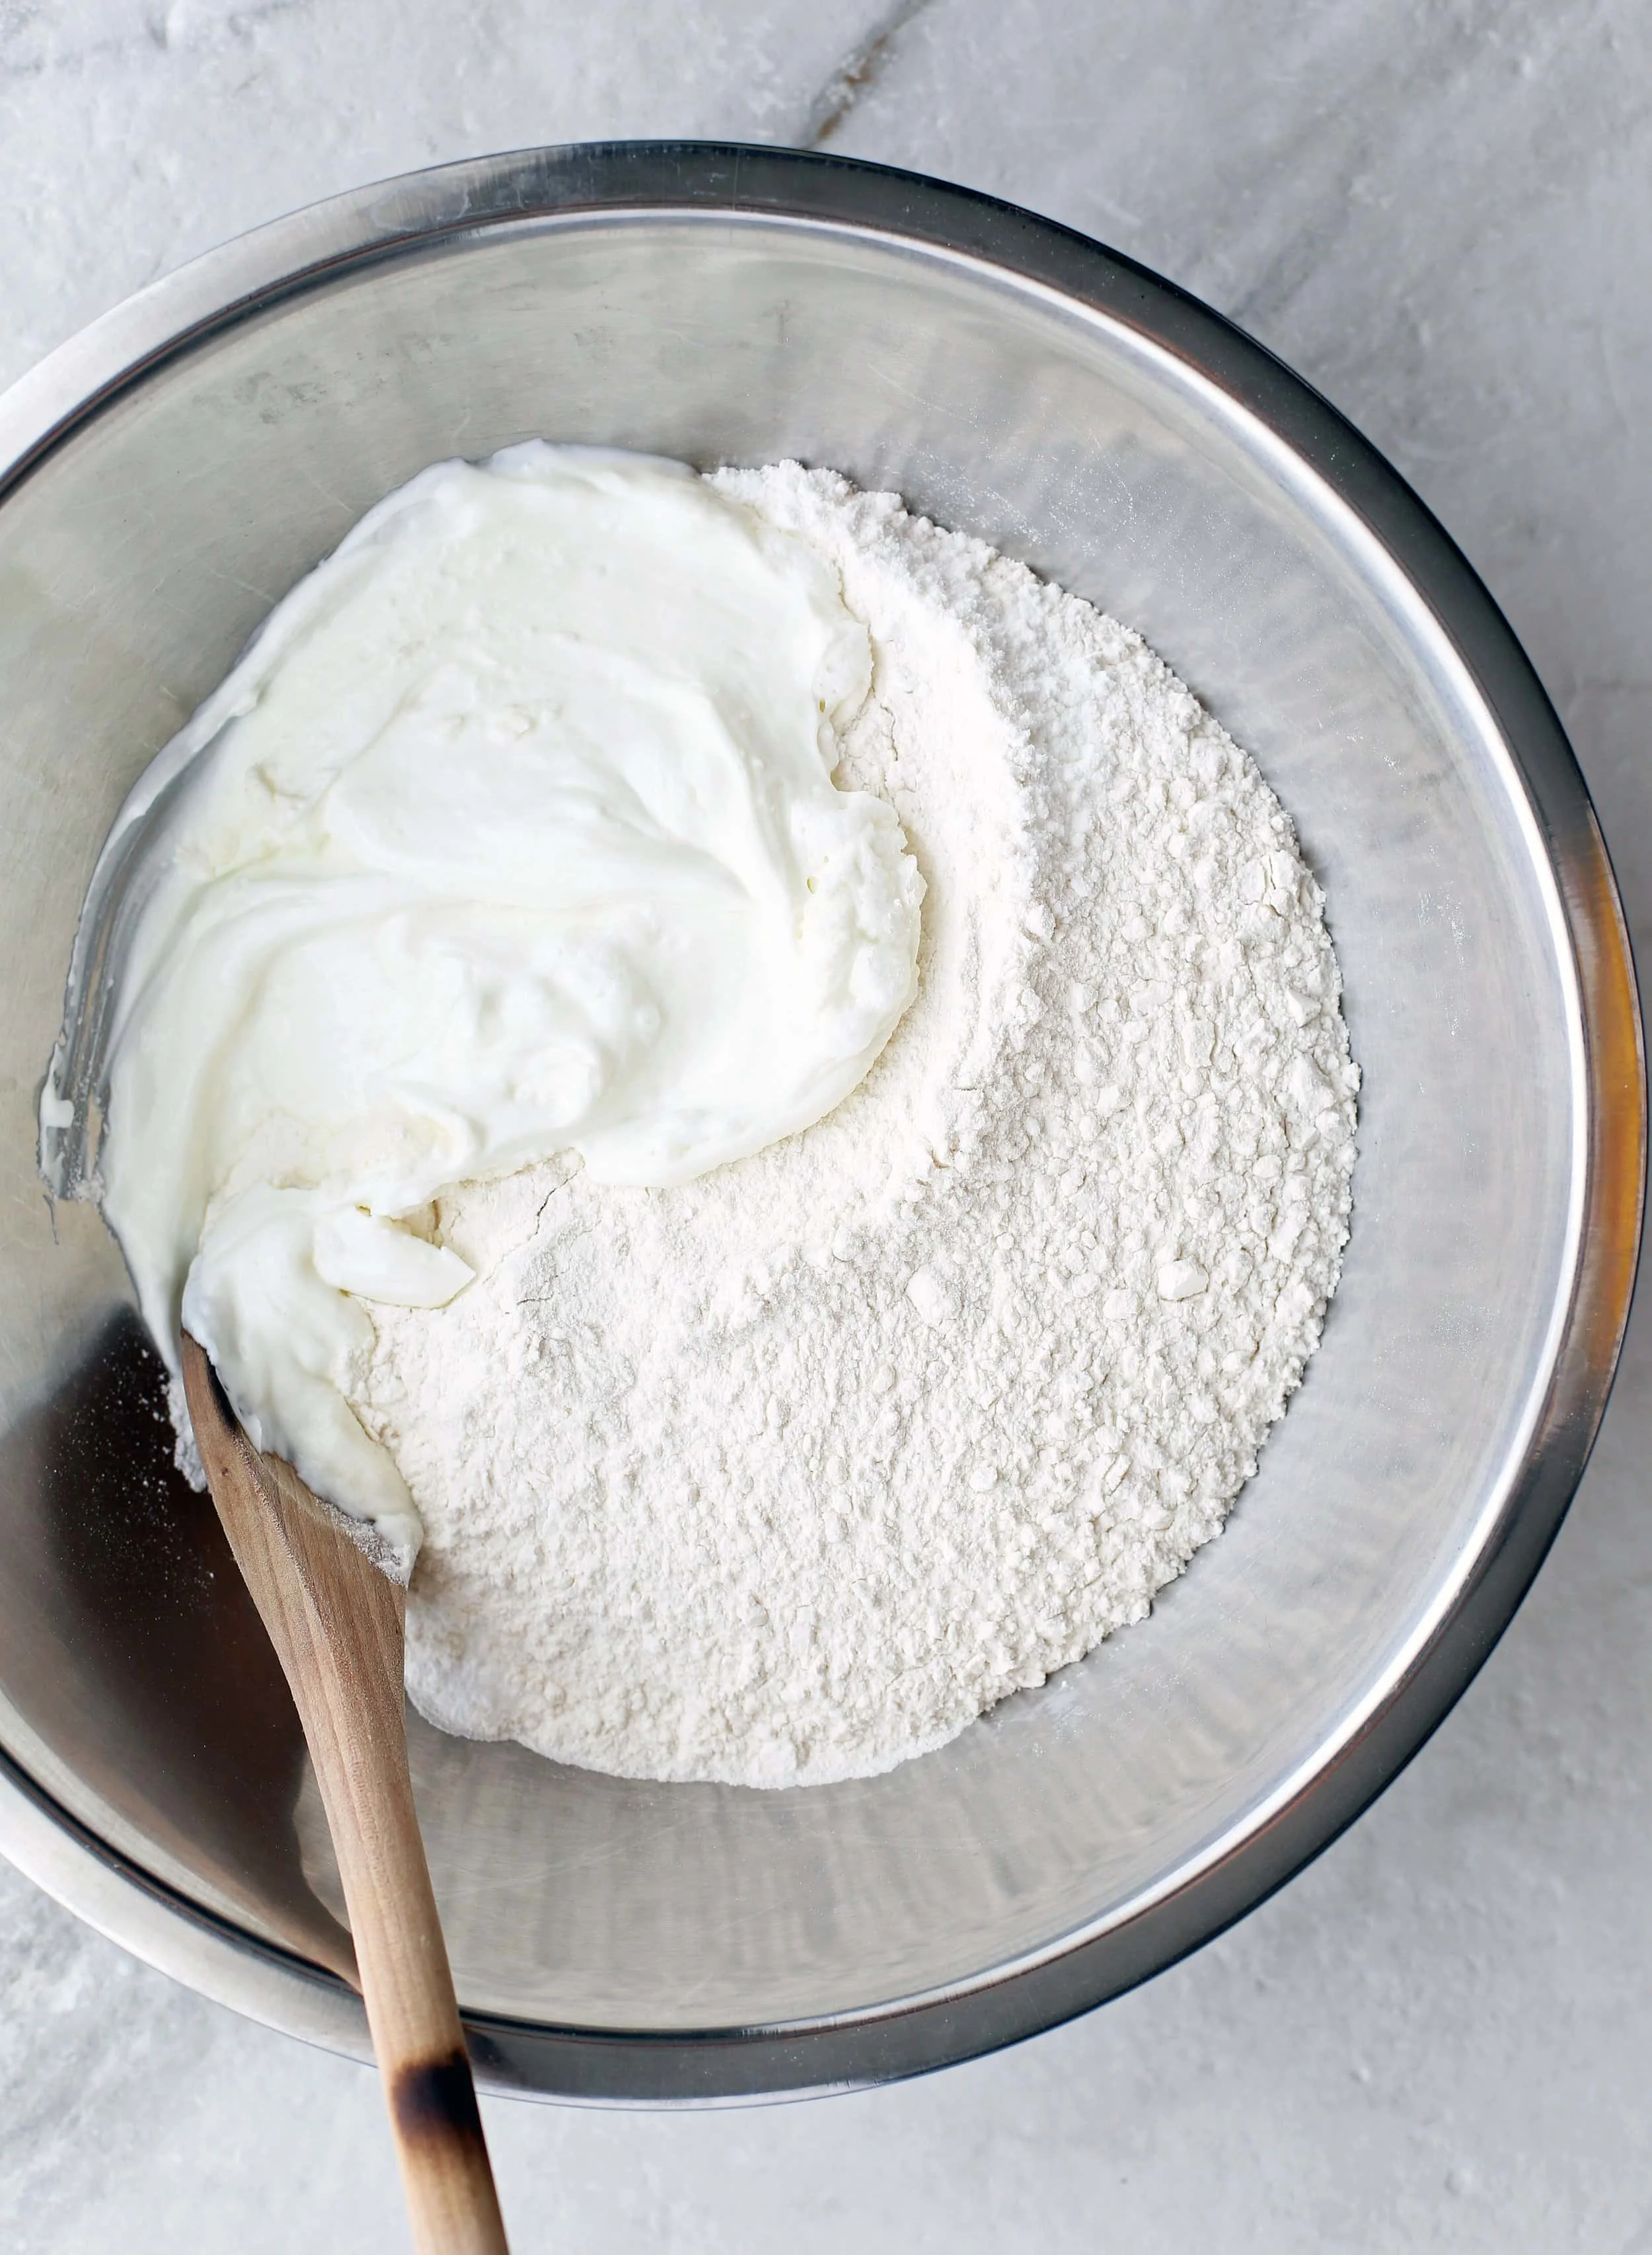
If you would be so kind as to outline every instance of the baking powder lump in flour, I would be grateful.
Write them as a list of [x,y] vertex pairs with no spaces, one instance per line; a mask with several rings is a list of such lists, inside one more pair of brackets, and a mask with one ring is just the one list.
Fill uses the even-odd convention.
[[1136,635],[993,551],[825,472],[785,466],[716,474],[719,489],[820,549],[873,640],[874,693],[843,742],[838,783],[890,802],[926,879],[918,995],[863,1084],[806,1133],[668,1191],[601,1187],[562,1162],[444,1196],[437,1229],[477,1280],[441,1310],[375,1309],[373,1343],[348,1376],[356,1411],[400,1465],[426,1528],[409,1605],[409,1690],[438,1725],[623,1775],[781,1786],[871,1774],[945,1741],[980,1713],[1135,1621],[1221,1522],[1316,1345],[1347,1233],[1357,1091],[1320,892],[1256,767]]

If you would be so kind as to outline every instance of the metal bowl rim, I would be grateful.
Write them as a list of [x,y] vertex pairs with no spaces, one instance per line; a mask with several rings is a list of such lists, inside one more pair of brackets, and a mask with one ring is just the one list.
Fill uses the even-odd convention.
[[[849,2087],[965,2057],[1057,2023],[1161,1969],[1230,1924],[1324,1849],[1390,1781],[1443,1719],[1508,1624],[1564,1517],[1604,1410],[1627,1319],[1640,1238],[1646,1148],[1645,1076],[1633,962],[1609,864],[1580,773],[1541,685],[1488,593],[1427,509],[1381,455],[1306,383],[1213,309],[1121,254],[1015,206],[917,174],[807,152],[710,143],[628,142],[513,151],[400,176],[308,207],[212,250],[127,299],[62,345],[0,397],[0,502],[57,447],[167,361],[288,299],[380,263],[532,228],[662,218],[872,235],[916,254],[988,270],[1005,285],[1128,331],[1264,436],[1281,471],[1304,474],[1393,575],[1406,603],[1486,715],[1519,785],[1576,1015],[1571,1028],[1583,1162],[1573,1169],[1569,1296],[1555,1309],[1543,1383],[1533,1387],[1517,1443],[1456,1566],[1385,1671],[1290,1775],[1160,1885],[1026,1953],[937,1989],[805,2020],[684,2033],[562,2028],[467,2010],[490,2086],[576,2095],[551,2057],[569,2048],[653,2062],[640,2076],[583,2096],[684,2103]],[[182,1895],[90,1830],[0,1749],[0,1851],[88,1922],[165,1971],[269,2024],[363,2057],[369,2055],[359,2002],[340,1983]],[[755,2046],[784,2053],[760,2079],[671,2071],[664,2062],[703,2048],[749,2060]],[[1110,1967],[1099,1961],[1103,1944],[1158,1917],[1156,1937]],[[545,2077],[487,2056],[515,2034],[550,2071]]]

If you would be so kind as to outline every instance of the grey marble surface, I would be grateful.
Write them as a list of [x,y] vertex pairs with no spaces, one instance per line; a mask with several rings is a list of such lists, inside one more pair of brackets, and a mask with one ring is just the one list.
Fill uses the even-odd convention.
[[[369,178],[495,147],[616,134],[696,134],[818,143],[952,176],[1062,218],[1159,267],[1241,320],[1327,391],[1417,482],[1504,602],[1559,705],[1598,798],[1642,946],[1652,931],[1652,456],[1641,429],[1652,362],[1652,15],[1625,0],[630,0],[597,9],[545,0],[0,0],[0,381],[153,274],[239,228]],[[1648,1921],[1652,1593],[1652,1317],[1643,1310],[1595,1462],[1549,1568],[1483,1676],[1405,1777],[1320,1864],[1227,1937],[1126,2000],[1010,2054],[891,2091],[770,2111],[670,2118],[493,2104],[488,2119],[517,2255],[577,2247],[706,2255],[784,2245],[802,2255],[1132,2249],[1133,2255],[1441,2249],[1652,2255],[1652,1921]],[[367,2254],[406,2244],[373,2079],[207,2005],[102,1942],[13,1875],[0,1874],[0,2245],[59,2255]]]

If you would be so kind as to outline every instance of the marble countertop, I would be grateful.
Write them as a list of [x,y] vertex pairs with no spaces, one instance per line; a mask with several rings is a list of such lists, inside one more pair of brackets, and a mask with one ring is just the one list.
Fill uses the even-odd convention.
[[[1598,800],[1645,959],[1652,929],[1652,450],[1636,434],[1652,368],[1652,16],[1634,0],[0,0],[0,382],[154,274],[245,226],[368,179],[493,148],[611,135],[698,135],[811,144],[917,167],[1005,195],[1103,237],[1212,299],[1308,375],[1391,455],[1454,532],[1509,614],[1559,706]],[[712,2255],[783,2244],[798,2255],[1130,2249],[1133,2255],[1652,2251],[1652,1926],[1645,1909],[1652,1830],[1652,1521],[1642,1498],[1652,1441],[1652,1312],[1643,1307],[1593,1466],[1536,1592],[1463,1704],[1385,1799],[1311,1871],[1232,1933],[1131,1997],[1014,2052],[889,2091],[777,2110],[664,2118],[492,2104],[488,2120],[517,2255],[577,2247]],[[236,2019],[124,1956],[11,1873],[0,1879],[0,2243],[53,2255],[370,2254],[406,2245],[373,2077]]]

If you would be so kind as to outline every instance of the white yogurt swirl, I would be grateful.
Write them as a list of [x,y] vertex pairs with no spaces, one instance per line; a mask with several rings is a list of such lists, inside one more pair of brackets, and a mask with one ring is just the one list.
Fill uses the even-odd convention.
[[913,996],[923,882],[885,802],[833,786],[839,735],[868,694],[870,648],[824,558],[676,463],[532,443],[476,466],[439,464],[381,502],[275,612],[252,650],[156,766],[185,776],[115,994],[102,1198],[156,1337],[174,1357],[180,1319],[207,1347],[255,1443],[289,1458],[320,1493],[368,1520],[409,1563],[421,1530],[405,1482],[345,1401],[340,1381],[373,1334],[365,1303],[439,1307],[470,1281],[466,1262],[434,1240],[429,1203],[446,1189],[569,1152],[599,1181],[643,1187],[681,1183],[811,1125],[860,1081]]

